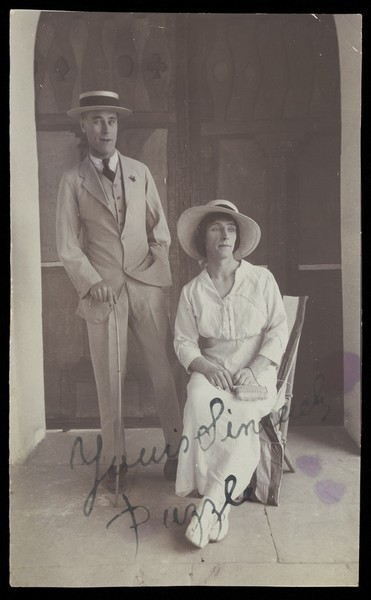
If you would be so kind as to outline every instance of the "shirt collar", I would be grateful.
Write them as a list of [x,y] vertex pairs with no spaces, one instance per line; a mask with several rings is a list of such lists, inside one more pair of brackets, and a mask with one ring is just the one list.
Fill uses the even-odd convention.
[[[110,158],[109,161],[109,166],[111,170],[116,171],[117,166],[118,162],[118,154],[116,149],[114,153]],[[103,166],[102,159],[96,157],[91,154],[89,154],[90,159],[94,165],[99,171],[103,171]]]

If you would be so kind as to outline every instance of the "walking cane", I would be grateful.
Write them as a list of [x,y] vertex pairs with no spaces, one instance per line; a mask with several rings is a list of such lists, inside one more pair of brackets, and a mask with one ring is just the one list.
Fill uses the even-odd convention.
[[119,505],[118,504],[119,484],[119,480],[121,457],[121,446],[122,424],[121,417],[122,419],[121,402],[121,371],[120,348],[119,331],[117,311],[114,305],[113,308],[115,318],[116,332],[117,354],[117,361],[118,383],[118,419],[119,423],[118,430],[118,439],[116,439],[115,448],[116,446],[116,461],[115,484],[115,506]]

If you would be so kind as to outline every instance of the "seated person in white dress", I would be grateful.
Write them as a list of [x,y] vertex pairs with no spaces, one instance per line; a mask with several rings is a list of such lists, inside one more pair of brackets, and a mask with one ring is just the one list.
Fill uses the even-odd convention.
[[196,489],[202,497],[192,516],[186,532],[186,538],[197,547],[203,547],[210,541],[221,541],[228,534],[228,516],[231,505],[248,485],[260,459],[259,423],[262,417],[270,413],[277,400],[276,387],[277,371],[288,340],[286,315],[278,286],[271,272],[266,268],[253,265],[242,259],[254,251],[260,240],[260,228],[255,221],[240,213],[234,204],[225,200],[217,200],[185,210],[178,222],[178,236],[184,251],[193,258],[204,262],[205,266],[199,275],[185,285],[181,293],[176,317],[174,346],[180,362],[191,376],[187,388],[187,400],[184,411],[183,435],[186,442],[180,449],[176,483],[176,495],[185,496]]

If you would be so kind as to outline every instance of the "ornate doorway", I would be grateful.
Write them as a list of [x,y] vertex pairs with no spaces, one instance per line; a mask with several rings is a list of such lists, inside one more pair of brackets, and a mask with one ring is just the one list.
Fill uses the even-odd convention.
[[[340,233],[340,109],[339,64],[336,33],[333,16],[292,15],[216,14],[43,12],[40,18],[35,49],[35,77],[40,193],[45,394],[48,427],[99,427],[98,409],[84,322],[75,315],[77,296],[55,252],[55,210],[58,185],[62,172],[84,156],[85,149],[76,125],[65,114],[78,100],[79,93],[88,89],[115,89],[134,112],[119,135],[118,150],[149,164],[166,212],[173,240],[170,253],[174,284],[168,292],[168,309],[173,321],[181,287],[196,272],[196,268],[177,245],[176,222],[184,208],[219,197],[230,199],[261,224],[262,242],[250,261],[270,267],[285,294],[310,296],[298,363],[293,412],[300,424],[343,423]],[[149,382],[139,367],[141,358],[132,338],[125,392],[125,418],[127,426],[151,426],[157,424]]]

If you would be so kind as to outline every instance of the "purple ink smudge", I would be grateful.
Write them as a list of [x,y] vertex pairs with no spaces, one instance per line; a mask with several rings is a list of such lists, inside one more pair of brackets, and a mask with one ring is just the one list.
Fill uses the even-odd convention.
[[320,500],[326,503],[332,504],[338,502],[342,497],[345,491],[345,485],[341,483],[338,483],[332,480],[323,480],[315,483],[316,492]]
[[329,355],[322,361],[321,372],[323,375],[323,391],[325,394],[336,395],[344,393],[349,393],[360,379],[361,366],[359,354],[349,352],[337,352]]
[[360,379],[360,358],[357,354],[349,352],[344,352],[344,392],[346,393],[351,391],[355,385]]
[[300,470],[304,472],[307,475],[311,477],[316,477],[320,473],[321,469],[320,459],[316,456],[305,455],[297,458],[296,463]]

